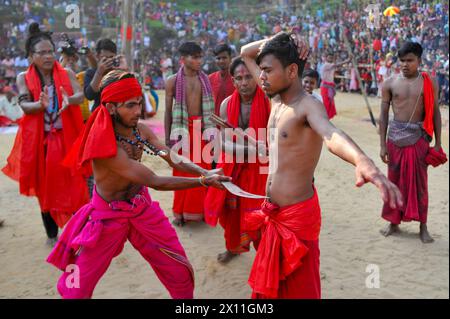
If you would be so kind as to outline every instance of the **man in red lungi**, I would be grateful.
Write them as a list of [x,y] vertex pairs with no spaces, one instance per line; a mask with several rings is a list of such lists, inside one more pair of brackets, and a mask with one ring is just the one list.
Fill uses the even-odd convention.
[[314,172],[320,156],[323,141],[331,152],[355,166],[356,184],[359,187],[369,182],[375,184],[381,191],[383,200],[395,208],[402,204],[400,191],[381,172],[372,161],[345,133],[338,129],[330,122],[325,109],[321,103],[305,91],[301,83],[301,76],[309,49],[296,36],[281,32],[269,39],[250,43],[242,48],[241,54],[249,70],[265,92],[271,99],[272,106],[269,121],[269,176],[267,182],[267,195],[269,199],[263,203],[261,210],[246,214],[244,228],[249,231],[261,231],[261,237],[258,243],[256,256],[250,273],[249,282],[253,292],[252,298],[321,298],[319,263],[319,236],[321,224],[321,213],[317,192],[313,182]]
[[[382,161],[388,164],[388,178],[399,187],[405,201],[405,206],[400,208],[394,208],[384,205],[382,212],[382,217],[391,223],[381,232],[386,237],[398,231],[400,222],[416,221],[420,222],[420,238],[424,244],[434,242],[427,229],[428,203],[428,186],[427,165],[435,166],[445,163],[447,159],[441,147],[441,117],[438,105],[438,83],[426,73],[418,71],[421,62],[422,48],[420,44],[407,41],[398,52],[402,74],[391,77],[383,83],[380,119],[380,154]],[[390,104],[393,108],[394,118],[388,124]],[[428,146],[434,134],[435,143],[433,147]]]

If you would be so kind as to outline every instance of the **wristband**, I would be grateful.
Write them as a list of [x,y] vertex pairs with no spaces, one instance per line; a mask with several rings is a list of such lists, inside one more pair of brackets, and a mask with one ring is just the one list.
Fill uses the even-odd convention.
[[202,174],[199,178],[199,181],[202,186],[207,187],[209,186],[205,183],[205,181],[206,177],[203,175]]

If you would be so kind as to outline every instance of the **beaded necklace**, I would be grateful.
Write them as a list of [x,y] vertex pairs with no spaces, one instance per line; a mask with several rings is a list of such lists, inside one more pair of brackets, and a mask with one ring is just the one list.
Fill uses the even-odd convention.
[[[130,139],[126,137],[120,135],[116,133],[116,140],[120,142],[125,142],[134,147],[138,148],[138,150],[145,152],[149,155],[158,156],[163,156],[167,155],[167,152],[163,150],[160,150],[146,140],[143,139],[139,134],[139,133],[136,128],[133,128],[133,135],[135,136],[136,140],[136,141]],[[132,154],[128,154],[128,155],[136,160],[141,160]]]

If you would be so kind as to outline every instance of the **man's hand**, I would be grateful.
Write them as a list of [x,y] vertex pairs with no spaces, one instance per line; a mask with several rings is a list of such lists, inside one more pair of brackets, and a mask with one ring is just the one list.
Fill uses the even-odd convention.
[[231,177],[215,174],[214,174],[210,176],[206,176],[204,179],[204,183],[208,186],[211,186],[220,189],[225,189],[223,185],[222,186],[222,182],[231,182],[232,180],[232,178]]
[[380,157],[383,162],[387,164],[389,163],[389,158],[386,146],[382,146],[380,150]]
[[299,57],[300,60],[306,60],[308,57],[310,53],[310,50],[309,45],[305,39],[295,34],[292,34],[291,37],[297,47],[297,50]]
[[369,182],[373,184],[378,187],[381,193],[382,198],[384,202],[389,204],[392,209],[401,208],[403,205],[403,199],[401,194],[399,190],[396,185],[389,181],[386,177],[376,166],[373,161],[366,157],[362,158],[364,159],[359,160],[357,164],[355,169],[356,179],[356,186],[360,187]]
[[441,144],[435,143],[435,145],[433,147],[435,151],[439,152],[440,151],[442,147]]
[[39,97],[39,101],[41,106],[41,110],[45,110],[49,105],[48,86],[45,85]]
[[57,114],[59,116],[69,105],[69,98],[68,94],[63,87],[60,87],[60,91],[62,96],[62,105],[60,109]]
[[223,176],[224,174],[223,169],[221,168],[218,168],[214,169],[207,171],[206,175],[205,175],[206,177],[214,175],[214,174]]
[[103,57],[100,61],[97,66],[97,72],[102,76],[109,70],[113,69],[114,68],[113,61],[114,63],[114,58]]

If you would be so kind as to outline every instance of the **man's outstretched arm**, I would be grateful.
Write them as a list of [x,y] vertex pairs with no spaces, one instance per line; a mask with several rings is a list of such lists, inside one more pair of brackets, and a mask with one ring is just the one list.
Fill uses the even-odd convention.
[[321,135],[329,151],[355,166],[356,182],[356,186],[360,187],[366,183],[370,182],[379,188],[383,201],[389,204],[392,208],[403,207],[403,202],[402,195],[397,187],[386,178],[386,177],[374,163],[348,135],[336,127],[329,121],[325,109],[319,102],[312,99],[306,110],[307,115],[307,120],[312,129]]
[[136,161],[130,159],[124,150],[118,147],[117,155],[115,157],[95,160],[96,164],[100,165],[109,169],[120,176],[135,184],[147,186],[154,189],[163,191],[178,190],[205,186],[212,186],[218,188],[223,189],[221,182],[227,181],[231,181],[231,178],[215,174],[202,178],[177,177],[167,176],[159,176],[142,164]]
[[188,159],[179,155],[173,151],[167,146],[159,140],[157,136],[151,131],[151,129],[144,125],[140,125],[139,128],[145,139],[147,139],[150,144],[154,145],[157,149],[165,151],[167,154],[160,157],[167,162],[171,167],[177,170],[185,172],[193,175],[204,176],[209,176],[215,174],[223,175],[223,171],[221,169],[211,170],[207,170],[194,163]]

